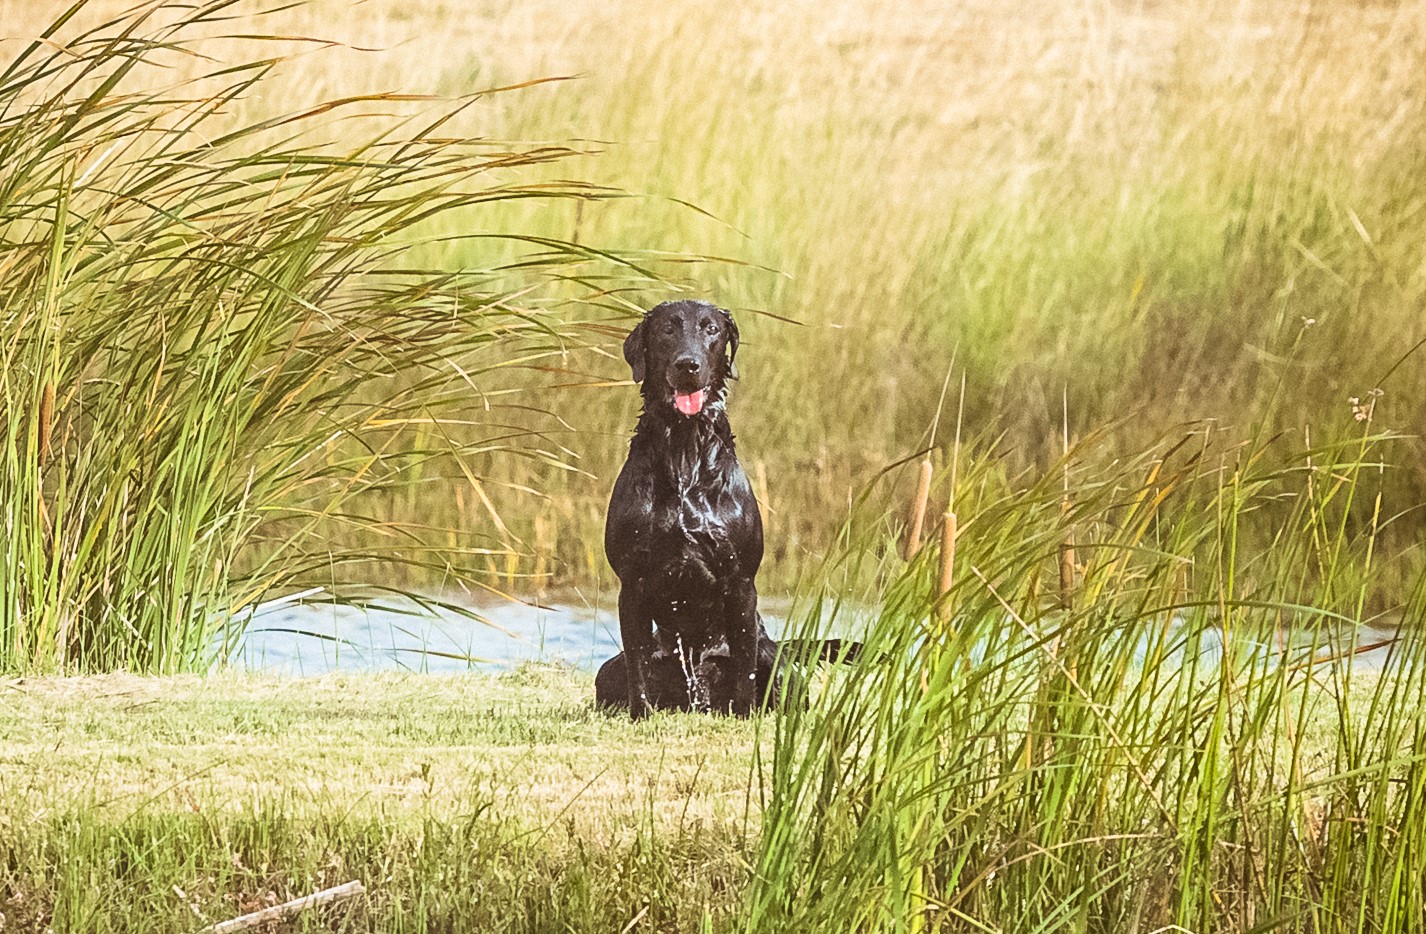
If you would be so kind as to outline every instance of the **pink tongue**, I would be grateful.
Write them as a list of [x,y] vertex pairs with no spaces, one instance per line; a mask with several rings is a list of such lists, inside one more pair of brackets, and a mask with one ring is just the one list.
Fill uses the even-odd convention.
[[692,393],[675,393],[674,403],[677,410],[686,416],[693,416],[700,412],[705,400],[707,390],[703,389]]

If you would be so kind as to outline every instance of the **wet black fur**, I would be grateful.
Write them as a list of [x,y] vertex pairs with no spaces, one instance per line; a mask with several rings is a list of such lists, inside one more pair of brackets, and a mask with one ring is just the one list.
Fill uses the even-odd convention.
[[[778,651],[758,616],[755,578],[763,556],[763,531],[758,505],[736,454],[724,400],[739,342],[738,330],[729,312],[702,301],[675,301],[654,307],[626,339],[624,353],[643,395],[643,407],[625,463],[611,495],[605,533],[605,552],[620,582],[619,613],[624,652],[604,665],[595,684],[600,705],[623,705],[635,720],[660,708],[722,710],[746,717],[760,701],[778,693],[774,668]],[[674,392],[691,393],[703,388],[708,392],[701,411],[688,417],[674,407]]]

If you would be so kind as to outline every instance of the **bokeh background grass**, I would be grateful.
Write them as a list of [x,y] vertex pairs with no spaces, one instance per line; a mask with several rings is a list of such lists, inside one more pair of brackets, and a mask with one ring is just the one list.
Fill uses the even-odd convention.
[[[1426,336],[1426,194],[1419,182],[1426,167],[1426,7],[1419,3],[1115,2],[1000,4],[972,2],[652,3],[315,3],[262,19],[262,32],[331,38],[340,48],[293,42],[278,77],[233,108],[234,120],[364,91],[459,94],[551,76],[571,79],[479,99],[447,126],[455,134],[564,144],[586,155],[514,171],[523,183],[575,177],[631,196],[591,202],[510,201],[468,219],[448,215],[434,236],[510,231],[631,252],[660,282],[595,257],[531,303],[600,295],[566,312],[607,326],[599,339],[526,376],[536,407],[553,411],[544,442],[578,470],[509,458],[481,472],[498,480],[489,495],[522,559],[490,558],[491,571],[534,575],[544,583],[591,583],[602,576],[601,510],[638,404],[616,350],[625,317],[678,289],[714,299],[739,313],[746,342],[733,419],[773,526],[770,577],[786,586],[801,558],[820,551],[845,515],[848,496],[876,469],[925,444],[947,368],[966,376],[965,434],[991,439],[1011,470],[1043,466],[1060,451],[1063,420],[1074,437],[1107,426],[1127,452],[1185,420],[1209,419],[1231,430],[1336,440],[1355,428],[1350,400],[1378,391],[1377,426],[1420,435],[1426,368],[1411,349]],[[491,527],[491,506],[454,470],[381,503],[395,515],[437,518],[452,528]],[[519,243],[455,240],[422,248],[422,259],[447,268],[491,268],[521,255]],[[1420,502],[1426,478],[1415,442],[1390,480],[1402,500]],[[46,3],[8,4],[4,34],[23,35],[50,14]]]
[[[1009,17],[1000,4],[787,3],[743,10],[696,2],[666,9],[637,4],[549,6],[527,21],[492,10],[488,25],[531,57],[473,51],[442,69],[439,80],[450,92],[547,73],[583,76],[508,99],[489,118],[493,132],[518,138],[609,141],[580,169],[583,177],[645,195],[572,216],[537,208],[512,223],[610,247],[727,256],[751,265],[704,264],[682,276],[688,288],[741,311],[747,343],[734,417],[746,458],[756,465],[775,521],[774,557],[822,548],[853,490],[872,470],[923,444],[950,361],[967,376],[966,433],[999,437],[1015,468],[1045,463],[1059,450],[1064,399],[1072,436],[1109,424],[1126,451],[1187,418],[1332,440],[1354,424],[1349,399],[1382,389],[1378,424],[1419,435],[1426,368],[1407,352],[1426,334],[1423,94],[1426,11],[1419,5],[1184,3],[1031,4]],[[565,393],[557,408],[584,432],[574,442],[591,476],[529,479],[556,498],[562,568],[599,567],[581,548],[598,530],[600,504],[633,414],[633,393],[616,387]],[[1426,485],[1419,458],[1408,457],[1395,478],[1413,503]],[[617,359],[593,358],[584,368],[612,378],[625,375]]]

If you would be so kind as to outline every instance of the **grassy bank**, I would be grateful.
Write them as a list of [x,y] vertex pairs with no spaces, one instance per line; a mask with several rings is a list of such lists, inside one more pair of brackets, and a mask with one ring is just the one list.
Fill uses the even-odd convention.
[[367,884],[368,897],[308,918],[300,929],[353,931],[552,930],[618,931],[638,915],[641,930],[697,930],[704,916],[726,920],[743,886],[749,833],[752,732],[748,725],[708,718],[667,717],[638,728],[592,711],[592,679],[561,670],[528,668],[504,677],[361,676],[290,680],[235,676],[147,678],[124,675],[5,681],[0,696],[0,912],[7,931],[166,932],[191,929],[356,878]]
[[[305,923],[341,930],[566,929],[889,931],[1417,931],[1425,914],[1426,666],[1426,582],[1412,553],[1381,550],[1385,531],[1404,514],[1385,499],[1383,471],[1403,442],[1363,420],[1355,442],[1281,451],[1277,439],[1225,446],[1208,431],[1164,439],[1137,458],[1108,457],[1081,443],[1050,473],[1025,484],[971,449],[929,479],[933,497],[948,499],[959,519],[954,538],[930,535],[910,562],[901,558],[902,522],[888,521],[870,489],[789,614],[794,634],[811,637],[841,622],[865,642],[861,663],[820,671],[784,713],[752,722],[664,715],[640,724],[593,713],[589,676],[529,668],[507,676],[268,679],[238,677],[11,679],[0,702],[0,850],[8,921],[23,930],[170,929],[357,878],[372,894]],[[1371,523],[1356,522],[1360,502],[1370,503]],[[1265,536],[1239,535],[1250,520]]]
[[[1094,464],[1092,446],[1080,445],[1048,480],[1019,485],[974,452],[929,479],[957,510],[953,536],[930,535],[910,561],[901,558],[902,524],[887,521],[868,489],[834,549],[789,612],[793,635],[812,639],[836,625],[863,641],[861,660],[791,682],[789,708],[751,722],[684,714],[638,723],[593,712],[589,675],[529,667],[504,676],[334,676],[307,681],[235,676],[10,679],[0,700],[0,863],[7,921],[24,930],[167,930],[355,879],[371,894],[302,922],[317,930],[1022,931],[1417,931],[1425,914],[1426,633],[1409,623],[1426,615],[1426,579],[1415,564],[1376,549],[1392,515],[1382,506],[1381,467],[1400,441],[1366,425],[1356,442],[1297,451],[1295,468],[1279,468],[1263,446],[1218,448],[1209,433],[1167,439],[1137,458]],[[1237,534],[1248,517],[1270,533],[1268,545]],[[1373,502],[1371,525],[1354,526],[1356,500]]]
[[[1420,761],[1403,747],[1375,773],[1376,700],[1390,691],[1373,670],[1343,680],[1322,674],[1306,703],[1291,709],[1302,729],[1272,772],[1252,779],[1261,797],[1240,802],[1222,777],[1233,817],[1213,827],[1184,812],[1176,827],[1151,814],[1124,834],[1087,829],[1097,818],[1074,797],[1132,792],[1136,745],[1101,748],[1087,707],[1031,677],[1015,701],[983,705],[1004,670],[997,662],[928,699],[943,740],[923,752],[962,760],[959,769],[1000,769],[963,785],[954,767],[931,773],[921,757],[870,777],[851,762],[886,763],[885,752],[852,738],[888,726],[874,716],[843,737],[842,766],[824,773],[824,731],[802,721],[743,723],[705,717],[661,716],[639,726],[591,711],[589,676],[533,667],[505,676],[337,676],[303,680],[240,676],[36,678],[4,682],[0,712],[0,909],[7,931],[162,932],[191,929],[354,879],[364,882],[368,895],[306,916],[292,929],[346,931],[598,931],[801,930],[914,929],[920,912],[939,930],[1030,930],[1026,905],[1057,897],[1042,930],[1149,930],[1167,918],[1189,916],[1178,879],[1213,879],[1230,907],[1252,877],[1218,877],[1173,861],[1176,842],[1214,861],[1235,863],[1240,822],[1276,814],[1294,822],[1288,845],[1308,846],[1330,879],[1352,837],[1379,842],[1388,861],[1398,842],[1374,835],[1393,814],[1344,815],[1335,788],[1366,795]],[[1224,700],[1223,753],[1256,748],[1266,736],[1239,736],[1241,702],[1263,688],[1262,674],[1233,682],[1246,692]],[[814,721],[849,728],[848,710],[891,701],[819,693]],[[1409,921],[1337,912],[1317,930],[1412,930]],[[794,796],[773,804],[790,767],[820,775],[821,806]],[[762,773],[752,766],[757,735],[766,758],[788,736],[810,752]],[[959,880],[918,872],[914,848],[935,839],[927,855],[961,866]],[[1035,762],[1022,763],[1025,717],[1044,725]],[[1283,779],[1296,761],[1301,791],[1277,803],[1266,787]],[[1220,913],[1189,930],[1248,930],[1241,916]],[[1313,930],[1302,911],[1261,918],[1287,930]],[[1152,716],[1143,702],[1113,716],[1122,731]],[[1086,907],[1096,901],[1139,907],[1138,921]],[[1346,775],[1337,756],[1361,743],[1368,756]],[[1153,774],[1155,793],[1182,800],[1170,775]],[[1172,698],[1158,701],[1165,725],[1189,711]],[[878,825],[893,803],[923,816]],[[1014,747],[1005,763],[981,753],[1001,739]],[[1031,875],[1039,893],[1021,904],[1014,892]],[[1281,858],[1266,850],[1259,870],[1271,878]],[[814,873],[795,880],[779,874],[780,864]],[[1079,683],[1101,690],[1085,661]],[[1213,710],[1211,685],[1194,703]],[[934,808],[948,806],[941,821],[924,822]],[[799,837],[784,836],[795,812]],[[948,674],[931,666],[933,686]]]
[[[205,669],[253,602],[307,585],[430,583],[533,591],[551,580],[606,583],[597,533],[636,402],[616,346],[639,307],[677,287],[717,296],[746,322],[734,425],[768,519],[769,591],[800,577],[792,623],[809,635],[856,606],[866,662],[813,678],[806,706],[754,723],[666,716],[636,726],[592,713],[588,677],[526,669],[508,678],[12,678],[0,697],[0,893],[7,930],[177,930],[356,877],[371,894],[299,923],[342,930],[1418,931],[1426,914],[1426,664],[1421,415],[1425,225],[1422,4],[1031,5],[1012,21],[991,5],[720,5],[370,5],[370,20],[305,5],[260,21],[273,33],[423,39],[374,54],[251,33],[225,0],[130,13],[92,33],[98,0],[16,50],[0,79],[0,323],[0,525],[0,670]],[[902,559],[911,452],[924,448],[932,530],[944,506],[956,532]],[[442,103],[381,92],[420,82],[469,97]],[[533,76],[579,71],[581,80],[508,88]],[[588,177],[647,197],[567,181],[571,167]]]

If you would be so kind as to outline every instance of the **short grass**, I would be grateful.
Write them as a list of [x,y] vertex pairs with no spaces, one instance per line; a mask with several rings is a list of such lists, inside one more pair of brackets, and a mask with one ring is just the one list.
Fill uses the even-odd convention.
[[594,711],[590,676],[534,665],[503,676],[364,675],[290,679],[238,675],[147,677],[124,675],[9,680],[0,685],[0,906],[5,931],[177,931],[354,879],[367,884],[367,898],[314,915],[297,929],[354,931],[547,930],[616,931],[639,915],[642,929],[696,930],[704,919],[727,918],[746,877],[745,851],[757,825],[757,802],[749,798],[754,731],[749,724],[708,717],[662,716],[636,726]]
[[[663,714],[638,725],[593,711],[590,676],[560,668],[529,666],[503,676],[347,675],[292,679],[235,674],[11,679],[0,685],[0,907],[6,931],[183,931],[356,878],[366,884],[367,896],[302,917],[292,931],[677,931],[759,929],[746,908],[767,786],[754,762],[758,735],[769,757],[775,723]],[[1304,782],[1330,774],[1340,715],[1325,680],[1303,721]],[[1367,714],[1376,676],[1364,671],[1353,682],[1351,714]],[[844,839],[829,828],[829,859]],[[803,860],[809,837],[785,855]],[[952,706],[970,699],[954,691],[945,696]],[[1001,930],[1020,929],[1001,916]]]

